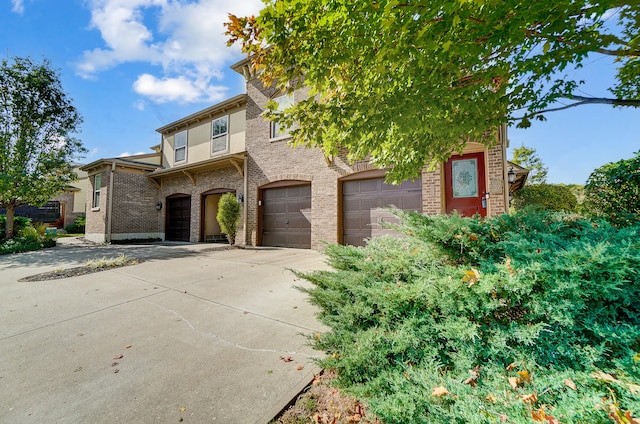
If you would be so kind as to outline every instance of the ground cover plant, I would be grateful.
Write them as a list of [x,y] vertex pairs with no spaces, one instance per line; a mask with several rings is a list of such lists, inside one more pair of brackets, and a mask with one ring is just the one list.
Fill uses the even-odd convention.
[[6,223],[6,215],[0,215],[0,254],[18,253],[23,252],[32,251],[55,246],[56,242],[52,235],[45,233],[46,225],[42,224],[37,224],[34,226],[29,218],[21,217],[16,217],[14,223],[14,229],[18,237],[7,239],[3,237],[4,233],[3,230]]
[[640,423],[640,227],[615,228],[605,222],[595,222],[573,215],[530,210],[488,219],[463,218],[458,216],[430,216],[398,212],[405,222],[400,228],[406,238],[375,238],[364,248],[330,245],[325,251],[334,270],[303,274],[314,286],[305,290],[314,304],[320,307],[319,319],[331,329],[326,333],[309,336],[314,347],[328,353],[320,365],[337,371],[336,384],[363,401],[385,423]]

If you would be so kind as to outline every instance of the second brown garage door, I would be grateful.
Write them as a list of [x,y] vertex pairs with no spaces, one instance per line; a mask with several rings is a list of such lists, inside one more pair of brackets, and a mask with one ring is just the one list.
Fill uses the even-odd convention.
[[311,184],[301,184],[290,186],[262,189],[262,245],[269,246],[300,248],[311,248]]
[[418,211],[422,211],[421,180],[407,181],[399,185],[384,184],[384,178],[374,178],[370,179],[344,181],[342,187],[343,197],[342,201],[343,217],[343,244],[360,246],[365,244],[364,239],[386,234],[392,234],[392,231],[382,228],[379,222],[397,222],[397,218],[383,208],[392,207],[400,209]]

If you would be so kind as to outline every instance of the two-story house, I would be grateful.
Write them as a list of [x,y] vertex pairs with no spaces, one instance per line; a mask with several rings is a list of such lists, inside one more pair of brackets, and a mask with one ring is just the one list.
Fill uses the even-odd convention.
[[[115,240],[156,239],[191,242],[212,241],[224,239],[216,219],[218,201],[221,195],[228,192],[236,193],[242,200],[246,185],[245,158],[245,115],[246,95],[239,95],[157,129],[161,136],[161,142],[151,154],[98,160],[82,167],[88,174],[91,200],[87,210],[86,239],[96,242],[109,242]],[[238,239],[242,239],[244,233],[241,227]]]
[[367,161],[350,163],[343,154],[328,160],[320,149],[289,147],[287,130],[265,120],[262,115],[269,100],[274,100],[283,107],[304,97],[303,92],[285,96],[263,85],[249,70],[247,59],[231,67],[246,78],[246,93],[232,98],[159,128],[161,141],[152,154],[122,158],[103,159],[84,166],[90,185],[90,204],[87,208],[87,239],[98,242],[126,239],[157,239],[192,242],[225,240],[216,221],[218,200],[223,193],[234,192],[244,208],[236,241],[239,245],[320,248],[324,242],[362,245],[365,239],[390,232],[379,223],[395,219],[385,208],[392,207],[429,214],[450,213],[455,210],[465,215],[494,216],[508,211],[509,193],[506,154],[506,128],[502,128],[495,145],[491,148],[475,143],[469,143],[462,155],[454,155],[436,171],[424,169],[419,177],[396,186],[384,183],[385,170],[376,168]]
[[297,92],[290,96],[283,96],[272,88],[266,87],[250,72],[248,59],[231,66],[236,71],[245,76],[248,101],[246,113],[246,145],[248,153],[247,165],[249,177],[246,202],[248,216],[246,244],[309,248],[320,248],[323,242],[362,245],[365,239],[389,232],[379,224],[384,221],[391,221],[395,218],[384,208],[392,206],[397,208],[429,214],[450,213],[457,210],[464,215],[494,216],[508,211],[509,196],[506,161],[506,127],[501,129],[496,144],[490,148],[478,143],[469,143],[462,155],[454,155],[436,171],[423,170],[419,178],[396,185],[384,184],[385,170],[377,169],[367,161],[349,163],[345,154],[326,160],[322,150],[301,147],[293,149],[287,143],[287,133],[277,126],[263,119],[262,115],[270,99],[283,106],[302,99],[305,93]]

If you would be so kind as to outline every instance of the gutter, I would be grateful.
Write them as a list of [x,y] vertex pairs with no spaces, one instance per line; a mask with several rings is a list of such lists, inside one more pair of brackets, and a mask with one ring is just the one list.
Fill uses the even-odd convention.
[[114,175],[116,167],[116,162],[112,160],[111,165],[111,170],[109,182],[109,194],[108,198],[107,219],[107,227],[106,242],[109,243],[111,242],[112,230],[112,224],[113,220],[112,216],[113,208],[113,197]]

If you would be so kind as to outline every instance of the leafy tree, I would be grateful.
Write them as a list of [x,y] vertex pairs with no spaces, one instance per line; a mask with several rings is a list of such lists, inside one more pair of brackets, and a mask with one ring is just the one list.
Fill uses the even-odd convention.
[[40,206],[63,190],[72,181],[76,179],[72,163],[76,155],[85,151],[80,141],[71,136],[77,133],[81,118],[71,101],[63,91],[58,73],[52,69],[49,62],[37,63],[28,58],[15,57],[10,64],[5,58],[0,67],[0,206],[6,208],[6,238],[13,238],[15,208],[22,205]]
[[229,244],[234,245],[237,232],[237,227],[240,217],[241,207],[234,193],[226,193],[221,196],[218,206],[217,219],[223,233],[226,234]]
[[542,184],[528,185],[515,193],[512,204],[516,210],[521,210],[527,207],[535,207],[550,211],[563,212],[576,212],[578,204],[576,197],[570,188],[564,185]]
[[[264,83],[285,92],[306,87],[311,96],[279,114],[271,103],[272,113],[266,115],[286,126],[297,124],[292,132],[292,143],[324,148],[325,155],[336,155],[341,147],[347,148],[353,160],[368,157],[379,166],[393,166],[388,180],[397,181],[417,175],[425,163],[440,163],[471,140],[492,144],[501,124],[518,121],[526,128],[532,118],[544,119],[542,114],[558,99],[570,100],[571,104],[555,109],[562,109],[586,103],[605,103],[621,106],[640,107],[640,11],[637,0],[604,0],[597,2],[585,0],[560,0],[552,2],[512,0],[466,1],[418,1],[380,0],[370,2],[305,0],[265,0],[265,6],[258,17],[239,18],[231,15],[227,26],[230,45],[238,41],[251,57],[253,68]],[[619,65],[611,98],[588,98],[577,94],[581,82],[561,73],[569,66],[579,67],[591,54],[615,57]]]
[[591,173],[585,186],[585,209],[590,213],[596,216],[606,217],[616,224],[625,225],[634,222],[640,222],[640,150],[632,158],[606,164]]
[[520,147],[516,148],[512,151],[512,157],[511,162],[521,166],[529,170],[527,181],[530,184],[546,183],[546,180],[548,172],[548,168],[544,166],[544,164],[537,154],[535,149],[521,145]]

